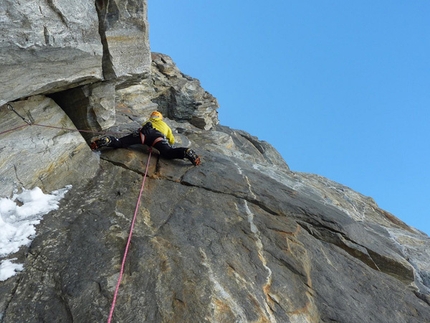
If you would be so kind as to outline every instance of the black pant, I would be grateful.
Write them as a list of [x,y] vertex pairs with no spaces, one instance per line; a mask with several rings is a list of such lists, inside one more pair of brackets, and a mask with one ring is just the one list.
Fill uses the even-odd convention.
[[[188,149],[183,147],[174,148],[170,145],[162,133],[155,129],[151,129],[150,131],[145,131],[147,135],[144,135],[144,141],[142,144],[142,133],[136,134],[131,134],[116,140],[112,140],[109,146],[116,148],[126,148],[132,145],[141,144],[152,146],[157,149],[164,158],[171,159],[181,159],[185,158],[185,151]],[[157,142],[153,145],[153,142],[159,137],[163,138],[162,140]]]

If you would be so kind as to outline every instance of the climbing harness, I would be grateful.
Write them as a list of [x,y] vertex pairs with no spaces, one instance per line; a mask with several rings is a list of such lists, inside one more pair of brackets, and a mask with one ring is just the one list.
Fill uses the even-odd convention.
[[[153,146],[157,143],[162,141],[165,139],[162,137],[157,137],[153,142],[151,146]],[[140,131],[140,135],[141,143],[144,144],[145,144],[145,140],[146,136],[141,132]]]
[[140,204],[141,198],[149,168],[150,160],[152,153],[152,147],[149,147],[149,154],[143,179],[135,209],[130,229],[129,234],[124,253],[123,257],[119,276],[118,281],[116,286],[112,303],[107,323],[110,323],[112,319],[114,310],[116,303],[119,287],[121,283],[124,271],[126,259],[128,252],[130,244],[133,231],[135,224],[138,211]]
[[157,143],[162,141],[165,140],[163,137],[157,137],[154,141],[152,145],[153,146]]

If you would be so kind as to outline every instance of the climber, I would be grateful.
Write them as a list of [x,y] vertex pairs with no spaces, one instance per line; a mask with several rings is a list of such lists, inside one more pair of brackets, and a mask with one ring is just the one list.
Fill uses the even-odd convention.
[[151,113],[149,120],[145,122],[141,128],[131,134],[121,138],[117,138],[113,136],[104,136],[92,142],[90,146],[92,150],[97,150],[103,147],[122,148],[126,148],[132,145],[139,144],[144,144],[157,149],[164,158],[171,159],[182,159],[187,158],[195,166],[200,165],[200,158],[191,148],[179,147],[175,148],[171,146],[175,141],[171,128],[163,121],[163,117],[161,113],[157,111]]

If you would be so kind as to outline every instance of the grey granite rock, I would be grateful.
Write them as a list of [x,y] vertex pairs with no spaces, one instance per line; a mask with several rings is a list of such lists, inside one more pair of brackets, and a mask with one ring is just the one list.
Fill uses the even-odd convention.
[[15,189],[30,188],[37,186],[48,192],[72,183],[72,185],[93,177],[98,167],[98,158],[88,150],[88,146],[70,119],[53,100],[43,96],[37,96],[12,104],[16,112],[28,121],[32,121],[34,125],[28,125],[16,114],[5,106],[0,109],[0,129],[4,131],[13,130],[0,135],[0,169],[1,197],[9,197]]
[[[411,252],[405,257],[384,226],[356,220],[334,206],[321,204],[317,194],[311,196],[291,187],[310,176],[293,173],[284,168],[279,170],[276,178],[265,171],[278,169],[269,163],[255,164],[247,160],[198,149],[203,158],[202,166],[193,167],[186,161],[169,161],[152,154],[147,182],[140,206],[124,277],[114,314],[114,321],[135,322],[301,322],[422,322],[429,319],[428,286],[418,286],[413,276],[415,259]],[[56,319],[65,322],[106,320],[117,279],[124,247],[148,155],[147,150],[137,147],[133,149],[103,150],[98,174],[89,184],[74,186],[59,211],[46,216],[36,238],[28,251],[25,267],[8,299],[3,322],[19,322],[33,316],[45,321]],[[390,228],[424,245],[430,244],[427,236],[391,223]],[[322,185],[326,179],[317,177],[322,194],[333,194],[333,187]],[[375,211],[373,218],[382,217],[374,202],[370,201]],[[428,266],[421,269],[421,278],[428,274]],[[420,254],[420,260],[423,265],[426,258]]]
[[7,102],[32,95],[52,93],[99,81],[115,79],[119,83],[124,82],[128,77],[149,75],[151,71],[151,58],[148,33],[147,8],[146,1],[107,1],[61,0],[57,1],[47,0],[15,1],[3,0],[1,5],[0,22],[0,106]]
[[0,105],[19,98],[37,94],[51,92],[102,79],[102,55],[103,51],[98,30],[98,21],[96,9],[94,3],[80,0],[64,1],[33,0],[24,2],[7,0],[3,0],[1,5],[0,22]]
[[[420,323],[430,321],[430,238],[380,208],[374,200],[321,176],[294,172],[271,145],[246,132],[219,125],[216,99],[201,87],[199,81],[180,72],[169,55],[154,53],[150,59],[145,1],[16,1],[4,0],[0,14],[2,32],[0,46],[0,198],[10,197],[12,190],[40,186],[45,193],[72,184],[59,209],[44,216],[31,245],[1,259],[17,258],[25,266],[22,272],[0,283],[0,322],[101,322],[107,320],[133,215],[137,206],[137,218],[113,317],[114,322],[140,323],[195,322],[231,323],[242,322],[298,323],[337,322]],[[201,156],[202,164],[196,168],[187,160],[166,160],[152,150],[141,203],[137,202],[149,154],[148,148],[140,145],[126,149],[91,151],[87,143],[92,137],[107,133],[119,136],[137,129],[155,108],[163,113],[180,146],[191,147]],[[14,108],[31,126],[3,104],[10,100]]]
[[146,1],[140,0],[99,0],[95,2],[98,12],[100,27],[100,35],[104,48],[103,63],[103,67],[105,79],[122,79],[128,76],[150,74],[150,69],[151,61],[149,41],[149,32],[147,16],[147,5]]

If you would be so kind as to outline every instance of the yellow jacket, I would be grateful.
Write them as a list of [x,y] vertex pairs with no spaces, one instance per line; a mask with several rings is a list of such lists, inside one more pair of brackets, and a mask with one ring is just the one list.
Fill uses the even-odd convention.
[[[163,134],[167,139],[171,145],[173,145],[175,141],[175,139],[174,137],[171,129],[163,120],[150,118],[149,120],[154,128]],[[148,121],[144,123],[145,125]]]

